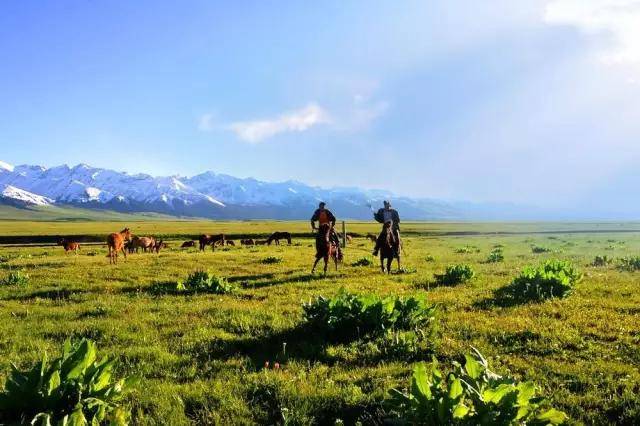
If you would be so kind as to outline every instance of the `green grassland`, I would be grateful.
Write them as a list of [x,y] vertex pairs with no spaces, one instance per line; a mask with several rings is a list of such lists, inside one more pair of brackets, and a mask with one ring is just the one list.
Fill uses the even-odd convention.
[[[129,220],[133,233],[171,236],[171,248],[158,254],[138,254],[110,267],[103,245],[84,246],[78,255],[65,255],[61,247],[0,247],[0,278],[19,269],[31,277],[25,286],[0,286],[0,381],[8,374],[10,360],[25,368],[40,358],[43,350],[55,355],[66,338],[93,338],[101,352],[118,358],[117,376],[136,374],[143,378],[128,399],[135,424],[330,424],[337,419],[375,423],[389,388],[406,386],[413,362],[437,358],[446,370],[474,346],[489,358],[495,371],[535,382],[553,406],[566,412],[574,421],[592,424],[613,423],[638,424],[640,413],[640,274],[618,270],[615,263],[604,267],[589,266],[597,254],[615,258],[640,254],[639,223],[528,223],[410,223],[403,226],[406,272],[394,275],[381,275],[377,265],[355,267],[350,264],[371,253],[372,243],[359,237],[345,250],[345,260],[336,273],[332,268],[326,276],[310,273],[314,250],[307,222],[229,222]],[[326,342],[301,328],[303,303],[318,295],[334,296],[342,286],[350,292],[421,296],[440,306],[438,335],[432,344],[414,351],[392,355],[371,341]],[[568,298],[516,304],[503,304],[494,291],[510,283],[523,267],[553,258],[571,260],[585,275]],[[238,235],[264,235],[276,230],[287,230],[299,235],[291,246],[232,247],[203,253],[178,248],[181,241],[202,232]],[[101,235],[121,229],[126,223],[116,217],[107,222],[0,221],[0,235]],[[181,280],[194,270],[205,270],[234,282],[240,290],[228,295],[201,294],[191,295],[157,292],[165,283]],[[437,286],[433,278],[450,264],[471,264],[476,274],[472,280],[456,286]],[[363,235],[379,228],[371,223],[349,223],[349,231]],[[503,245],[504,262],[484,262],[495,245]],[[281,363],[280,370],[263,368],[266,361]],[[262,261],[271,255],[283,259],[269,265]],[[549,252],[533,254],[533,245],[548,248]]]

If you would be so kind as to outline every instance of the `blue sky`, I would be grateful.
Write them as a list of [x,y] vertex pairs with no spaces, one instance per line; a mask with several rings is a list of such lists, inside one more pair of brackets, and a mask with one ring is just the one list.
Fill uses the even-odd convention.
[[640,0],[625,0],[349,1],[308,2],[132,1],[79,1],[3,2],[0,6],[0,159],[12,164],[35,163],[47,166],[81,162],[133,172],[192,175],[206,170],[270,180],[294,179],[313,184],[384,188],[405,195],[478,201],[509,201],[558,207],[640,209],[635,191],[640,181],[637,169],[640,158]]

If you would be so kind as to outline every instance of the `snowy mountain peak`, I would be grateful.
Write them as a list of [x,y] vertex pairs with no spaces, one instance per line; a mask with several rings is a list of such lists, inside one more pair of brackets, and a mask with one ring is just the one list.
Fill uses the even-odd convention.
[[4,198],[23,203],[30,205],[38,205],[43,206],[51,204],[54,202],[53,200],[21,189],[10,185],[4,185],[1,194],[2,198]]
[[14,170],[14,166],[5,162],[1,161],[0,162],[0,171],[3,170],[10,171],[8,172],[13,172]]

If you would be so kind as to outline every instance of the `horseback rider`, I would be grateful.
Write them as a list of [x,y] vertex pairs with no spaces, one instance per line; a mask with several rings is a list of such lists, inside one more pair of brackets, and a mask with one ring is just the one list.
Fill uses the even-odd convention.
[[[336,219],[330,210],[325,208],[326,204],[325,202],[320,202],[318,207],[311,218],[311,223],[312,231],[316,230],[315,222],[318,221],[318,237],[321,237],[325,239],[325,241],[330,241],[334,243],[340,252],[340,244],[338,236],[334,229],[335,227]],[[325,235],[320,234],[321,230],[321,226],[325,224],[330,225]]]
[[385,237],[386,232],[386,228],[391,227],[392,234],[396,242],[400,243],[400,230],[399,226],[400,220],[398,212],[391,207],[391,203],[387,200],[383,201],[384,207],[379,209],[378,211],[374,213],[374,219],[378,222],[383,224],[382,230],[377,239],[373,254],[375,257]]

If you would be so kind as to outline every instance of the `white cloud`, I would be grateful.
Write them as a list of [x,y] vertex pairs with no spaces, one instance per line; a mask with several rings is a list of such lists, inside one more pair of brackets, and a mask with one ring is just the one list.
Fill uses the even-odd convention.
[[214,128],[214,115],[211,113],[207,113],[202,115],[199,119],[198,124],[198,129],[201,131],[208,132],[213,130]]
[[552,0],[547,4],[544,17],[545,21],[550,24],[570,25],[589,35],[607,37],[606,43],[599,55],[604,62],[611,64],[620,64],[640,66],[640,0]]
[[235,122],[229,125],[229,129],[233,131],[240,139],[252,143],[257,143],[281,133],[292,132],[303,132],[317,125],[329,123],[331,121],[328,113],[322,108],[316,104],[312,103],[300,109],[282,114],[276,118],[250,121],[245,121]]

